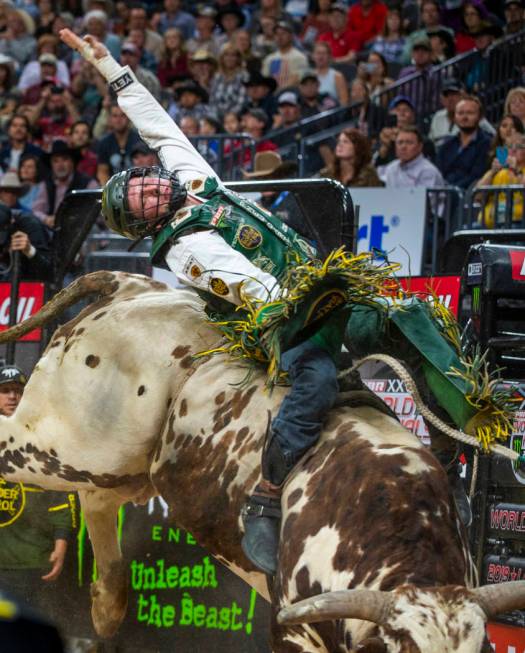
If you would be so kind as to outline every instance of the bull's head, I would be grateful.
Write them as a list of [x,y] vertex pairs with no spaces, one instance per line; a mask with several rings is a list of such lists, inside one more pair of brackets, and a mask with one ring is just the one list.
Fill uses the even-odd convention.
[[407,584],[391,592],[361,589],[330,592],[309,598],[282,609],[277,618],[280,625],[291,625],[343,619],[357,619],[377,623],[377,633],[359,644],[356,650],[365,653],[439,653],[483,653],[491,651],[485,633],[485,623],[495,615],[525,607],[525,581],[501,584],[471,589],[459,586],[449,586],[434,588],[418,588]]

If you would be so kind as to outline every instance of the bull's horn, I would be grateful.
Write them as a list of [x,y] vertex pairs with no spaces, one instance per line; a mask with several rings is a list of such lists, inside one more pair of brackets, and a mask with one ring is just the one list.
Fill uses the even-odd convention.
[[289,625],[350,618],[366,620],[379,624],[384,623],[387,619],[393,603],[393,596],[388,592],[373,590],[356,589],[330,592],[317,595],[301,601],[280,610],[277,617],[278,624]]
[[525,581],[515,581],[498,584],[482,586],[471,591],[475,599],[485,612],[488,618],[509,611],[525,608]]

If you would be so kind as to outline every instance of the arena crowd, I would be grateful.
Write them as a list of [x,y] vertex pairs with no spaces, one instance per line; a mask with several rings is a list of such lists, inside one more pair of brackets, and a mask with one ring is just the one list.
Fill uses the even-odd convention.
[[[137,134],[99,74],[59,40],[59,31],[67,26],[80,35],[94,34],[123,65],[127,65],[167,110],[188,137],[193,138],[209,163],[218,169],[226,157],[234,158],[244,174],[252,178],[298,176],[292,161],[281,162],[280,148],[302,119],[313,119],[311,133],[334,126],[333,118],[322,119],[339,107],[356,106],[355,112],[308,159],[307,176],[328,176],[350,187],[455,186],[466,190],[477,185],[525,184],[525,74],[522,67],[511,71],[516,78],[497,121],[488,121],[476,91],[483,87],[487,73],[482,56],[463,78],[450,74],[433,91],[432,70],[459,54],[477,51],[483,56],[509,35],[521,33],[525,26],[523,0],[410,0],[403,2],[375,0],[338,1],[326,0],[220,0],[201,4],[180,0],[0,0],[0,206],[28,215],[38,239],[52,238],[56,211],[67,191],[102,186],[114,173],[134,165],[153,165],[158,159]],[[427,75],[427,92],[437,94],[441,108],[426,116],[420,95],[408,92],[389,97],[383,92],[398,80]],[[10,245],[30,257],[38,247],[30,238],[17,238]]]

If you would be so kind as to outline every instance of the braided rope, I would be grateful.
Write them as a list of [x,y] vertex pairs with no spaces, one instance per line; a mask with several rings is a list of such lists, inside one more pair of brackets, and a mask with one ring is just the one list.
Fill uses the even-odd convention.
[[[429,422],[447,436],[471,446],[478,450],[481,449],[481,443],[476,438],[451,427],[444,422],[425,405],[420,395],[416,385],[412,377],[406,367],[399,361],[391,356],[384,354],[374,354],[365,357],[356,362],[352,367],[342,371],[338,374],[338,378],[343,378],[354,371],[366,362],[379,361],[384,363],[390,367],[406,385],[407,389],[412,395],[417,408],[423,418]],[[519,460],[519,454],[499,444],[493,444],[490,448],[492,453],[496,453],[513,461]]]
[[478,473],[479,463],[479,452],[477,449],[474,454],[472,474],[470,487],[469,492],[469,497],[471,501],[474,495],[476,486]]

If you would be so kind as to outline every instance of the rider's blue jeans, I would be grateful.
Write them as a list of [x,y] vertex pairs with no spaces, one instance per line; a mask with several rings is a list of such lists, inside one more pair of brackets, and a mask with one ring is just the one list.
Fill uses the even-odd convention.
[[288,372],[291,383],[291,389],[282,402],[279,412],[272,422],[272,428],[288,463],[293,464],[311,447],[318,441],[324,421],[337,396],[338,389],[336,365],[332,356],[326,351],[310,341],[306,341],[283,353],[281,360],[281,368]]

